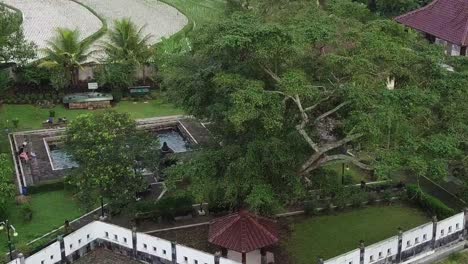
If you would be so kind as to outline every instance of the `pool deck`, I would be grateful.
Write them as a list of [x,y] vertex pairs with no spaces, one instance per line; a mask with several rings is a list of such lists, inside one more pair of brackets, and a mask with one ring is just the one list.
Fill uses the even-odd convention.
[[[38,185],[60,179],[66,176],[71,171],[68,169],[54,170],[52,166],[48,151],[47,141],[53,138],[60,138],[63,134],[66,128],[58,128],[54,129],[47,129],[17,132],[10,134],[13,149],[17,152],[24,141],[28,142],[25,152],[34,153],[36,157],[27,161],[19,159],[18,155],[14,155],[15,161],[17,165],[18,177],[18,187]],[[183,127],[195,142],[202,147],[207,145],[213,142],[212,138],[208,130],[197,120],[189,117],[179,116],[173,116],[169,117],[142,119],[137,120],[138,127],[144,129],[148,127],[167,124],[178,124]],[[156,181],[153,177],[148,177],[148,182],[152,183]]]

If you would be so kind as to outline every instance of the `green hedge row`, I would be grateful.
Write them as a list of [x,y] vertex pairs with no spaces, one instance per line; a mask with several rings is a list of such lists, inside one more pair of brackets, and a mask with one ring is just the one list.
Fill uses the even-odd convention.
[[143,201],[136,204],[137,215],[144,215],[145,217],[156,218],[162,217],[164,220],[171,221],[178,216],[185,216],[193,212],[193,208],[192,206],[193,202],[193,198],[186,196],[182,196],[178,197],[167,197],[163,198],[156,202],[152,201]]
[[56,181],[44,184],[33,186],[29,186],[27,187],[28,191],[28,194],[33,194],[45,192],[55,191],[64,190],[65,188],[65,184],[63,180],[64,179],[61,179]]
[[407,193],[409,200],[416,203],[430,214],[432,215],[436,215],[438,219],[444,219],[451,216],[455,214],[455,210],[449,207],[441,201],[434,197],[423,192],[418,186],[414,185],[407,185]]

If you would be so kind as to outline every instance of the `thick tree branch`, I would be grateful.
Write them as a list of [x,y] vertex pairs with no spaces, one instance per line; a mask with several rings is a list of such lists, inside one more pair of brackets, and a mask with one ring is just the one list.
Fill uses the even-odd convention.
[[335,155],[325,156],[319,160],[314,165],[310,167],[306,170],[302,172],[301,173],[302,176],[306,175],[310,172],[318,168],[330,163],[337,162],[350,162],[357,166],[358,167],[365,170],[373,170],[372,166],[371,166],[360,161],[358,158],[347,155],[341,154],[337,154]]
[[344,102],[340,104],[334,108],[326,112],[315,119],[315,122],[317,122],[326,117],[336,112],[341,108],[346,105],[350,103],[348,102]]

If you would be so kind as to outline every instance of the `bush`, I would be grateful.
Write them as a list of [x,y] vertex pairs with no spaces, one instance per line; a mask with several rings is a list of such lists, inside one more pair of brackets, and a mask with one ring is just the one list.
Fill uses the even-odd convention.
[[30,222],[32,220],[33,216],[33,210],[30,204],[31,203],[26,203],[22,205],[21,206],[20,211],[24,221],[26,222]]
[[64,180],[59,180],[53,182],[40,185],[30,186],[28,188],[28,192],[29,194],[33,194],[42,192],[46,192],[55,191],[64,190],[65,188]]
[[121,89],[119,88],[113,88],[111,92],[113,97],[113,101],[116,103],[118,103],[122,100],[123,94]]
[[55,117],[55,113],[56,114],[54,110],[50,110],[49,113],[49,117]]
[[366,200],[367,200],[368,196],[366,192],[362,191],[358,191],[351,194],[350,199],[349,199],[353,207],[361,207]]
[[304,203],[304,211],[306,215],[315,215],[317,214],[317,210],[316,210],[319,206],[318,207],[318,202],[315,200],[309,200]]
[[18,128],[19,124],[19,119],[18,118],[14,118],[12,121],[14,128]]
[[415,202],[430,214],[435,215],[440,219],[444,219],[451,216],[455,214],[455,211],[436,198],[425,193],[416,185],[407,185],[407,195],[409,200]]
[[136,212],[139,214],[149,214],[153,218],[157,218],[161,217],[167,221],[173,221],[175,217],[180,216],[185,216],[192,213],[193,209],[192,205],[193,201],[191,197],[185,196],[181,196],[179,197],[167,197],[163,198],[156,202],[150,201],[142,201],[138,202],[135,206]]

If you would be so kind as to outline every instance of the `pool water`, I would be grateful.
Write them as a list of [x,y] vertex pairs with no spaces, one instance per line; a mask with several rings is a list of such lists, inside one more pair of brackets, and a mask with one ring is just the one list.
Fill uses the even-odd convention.
[[184,138],[178,131],[174,130],[164,130],[160,131],[157,131],[156,135],[158,136],[160,146],[162,147],[163,143],[166,142],[169,147],[176,153],[186,152],[186,151],[190,150],[189,142],[186,140]]
[[53,149],[55,150],[50,150],[50,155],[55,169],[66,169],[78,167],[78,164],[71,159],[71,158],[64,150],[60,149]]

